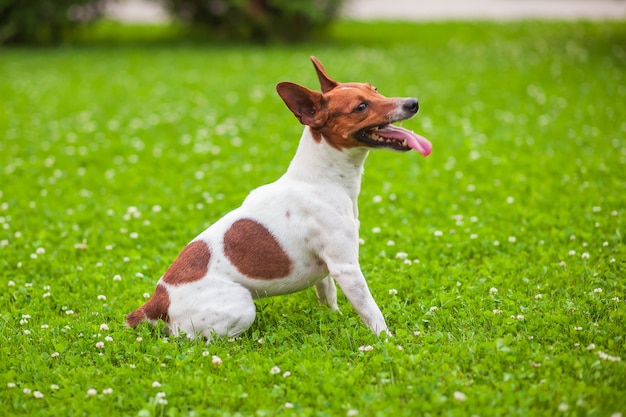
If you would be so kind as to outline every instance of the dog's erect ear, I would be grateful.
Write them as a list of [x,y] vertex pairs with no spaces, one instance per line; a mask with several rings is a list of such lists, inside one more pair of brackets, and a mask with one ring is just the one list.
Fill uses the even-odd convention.
[[327,116],[323,106],[323,95],[318,92],[310,90],[297,84],[289,82],[282,82],[277,85],[276,90],[287,106],[302,124],[315,128],[319,128],[325,124]]
[[319,60],[314,56],[310,56],[311,60],[314,66],[319,80],[322,92],[326,93],[336,87],[339,83],[331,79],[327,74],[324,68]]

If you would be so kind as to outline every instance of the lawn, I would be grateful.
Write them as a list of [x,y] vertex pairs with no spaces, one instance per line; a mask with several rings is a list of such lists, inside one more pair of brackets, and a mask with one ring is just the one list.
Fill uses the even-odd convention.
[[[301,45],[265,46],[197,43],[145,37],[127,44],[100,40],[50,49],[2,49],[0,58],[0,415],[111,416],[621,416],[626,414],[626,280],[626,23],[527,23],[337,24],[328,39]],[[318,88],[309,55],[315,54],[338,81],[370,81],[386,96],[418,96],[421,108],[417,117],[403,124],[430,138],[435,149],[428,159],[414,153],[373,152],[367,160],[360,202],[362,269],[395,337],[384,341],[369,332],[340,292],[341,315],[319,306],[313,290],[257,301],[258,319],[238,340],[192,341],[164,336],[162,327],[125,328],[124,315],[138,307],[185,244],[229,210],[237,206],[250,190],[282,175],[295,149],[302,128],[274,91],[276,82],[287,80]]]

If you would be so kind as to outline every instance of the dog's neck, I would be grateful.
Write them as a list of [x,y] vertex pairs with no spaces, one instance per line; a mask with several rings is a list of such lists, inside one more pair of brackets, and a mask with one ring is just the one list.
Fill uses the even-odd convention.
[[303,132],[295,155],[285,175],[296,180],[317,184],[332,184],[342,187],[353,202],[356,216],[357,200],[360,188],[364,162],[368,154],[367,148],[361,147],[340,150],[332,146],[322,137],[319,141],[314,138],[308,125]]

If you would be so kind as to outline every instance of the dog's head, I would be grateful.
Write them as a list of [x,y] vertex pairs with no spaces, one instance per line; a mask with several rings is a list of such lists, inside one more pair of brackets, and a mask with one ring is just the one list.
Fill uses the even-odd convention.
[[311,57],[319,79],[322,92],[313,91],[292,82],[282,82],[277,85],[277,91],[288,107],[302,124],[309,126],[316,140],[324,140],[337,149],[360,147],[373,148],[384,148],[400,151],[417,150],[427,157],[430,153],[433,147],[427,139],[401,127],[392,125],[393,123],[413,117],[418,112],[418,101],[414,98],[388,98],[380,94],[375,87],[366,83],[339,83],[328,76],[322,65],[315,57]]

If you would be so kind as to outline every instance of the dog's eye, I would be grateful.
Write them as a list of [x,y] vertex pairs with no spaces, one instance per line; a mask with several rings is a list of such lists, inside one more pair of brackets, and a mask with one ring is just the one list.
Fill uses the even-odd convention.
[[368,104],[364,102],[361,102],[354,110],[354,112],[363,112],[368,108]]

